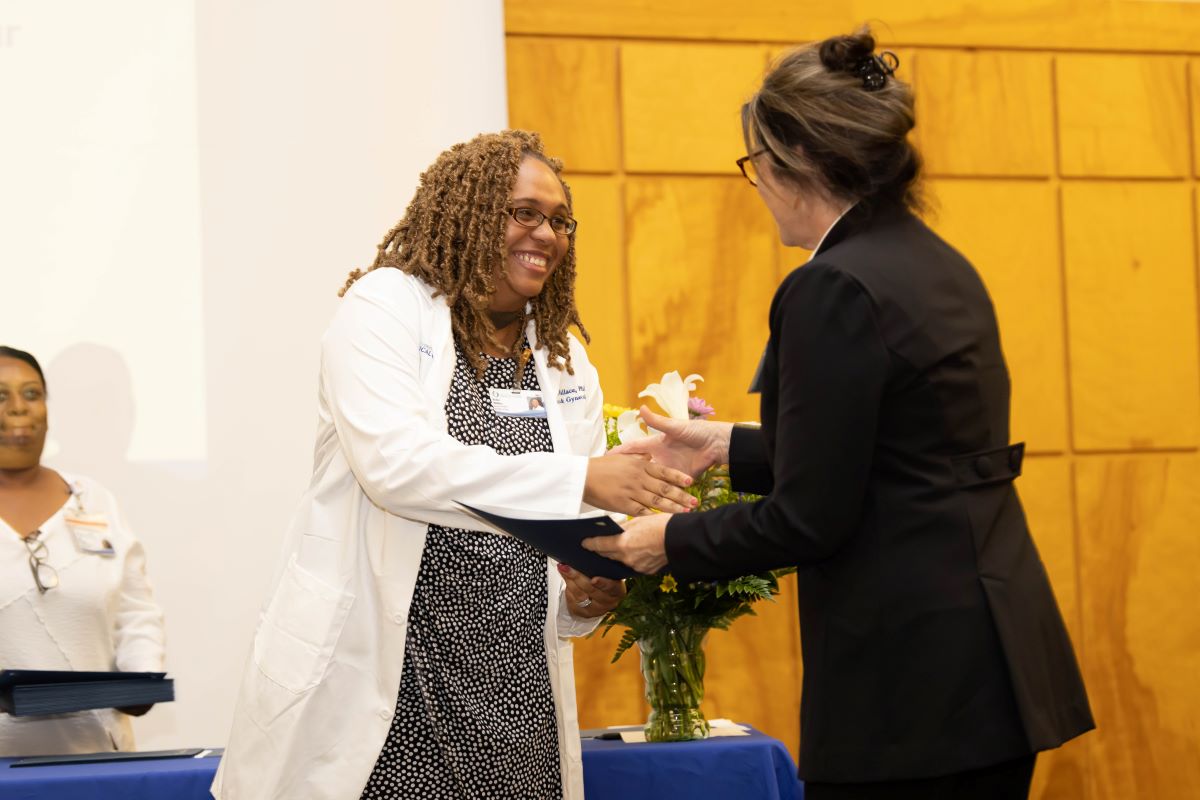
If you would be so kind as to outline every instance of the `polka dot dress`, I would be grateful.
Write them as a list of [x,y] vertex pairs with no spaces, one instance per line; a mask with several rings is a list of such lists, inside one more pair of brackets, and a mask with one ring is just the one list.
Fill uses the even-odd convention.
[[[546,558],[518,539],[430,524],[409,615],[403,671],[395,716],[387,740],[361,796],[364,800],[411,798],[426,800],[473,798],[562,798],[556,718],[544,645],[547,602]],[[457,362],[445,407],[450,435],[466,445],[487,445],[504,455],[553,450],[547,419],[495,415],[487,387],[512,389],[517,361],[489,357],[482,384],[462,352],[456,348]],[[539,390],[535,369],[525,370],[521,389]]]

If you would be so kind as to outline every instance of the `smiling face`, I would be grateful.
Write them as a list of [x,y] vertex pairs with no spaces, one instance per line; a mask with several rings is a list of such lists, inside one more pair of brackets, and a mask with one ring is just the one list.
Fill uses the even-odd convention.
[[0,356],[0,469],[11,470],[28,469],[38,465],[44,447],[48,424],[48,416],[44,383],[32,366],[16,358]]
[[529,207],[539,211],[548,218],[535,228],[524,227],[509,216],[505,236],[504,259],[496,274],[496,289],[489,306],[492,311],[515,311],[523,309],[528,300],[540,294],[546,282],[566,256],[570,243],[570,236],[556,234],[550,229],[549,217],[556,215],[569,216],[566,195],[561,182],[550,166],[536,158],[524,157],[513,186],[509,207]]

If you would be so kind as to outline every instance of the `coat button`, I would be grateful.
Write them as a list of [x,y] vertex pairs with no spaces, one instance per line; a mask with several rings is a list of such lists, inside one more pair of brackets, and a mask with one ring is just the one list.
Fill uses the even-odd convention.
[[401,613],[397,613],[393,615],[392,620],[395,623],[402,626],[405,622],[405,616]]
[[392,709],[384,707],[380,709],[378,713],[381,719],[388,720],[392,715]]
[[987,479],[993,476],[993,467],[991,461],[985,456],[979,456],[975,462],[974,467],[975,471],[980,478]]
[[1023,452],[1021,448],[1015,447],[1010,450],[1009,455],[1009,464],[1011,469],[1015,472],[1019,471],[1021,466]]

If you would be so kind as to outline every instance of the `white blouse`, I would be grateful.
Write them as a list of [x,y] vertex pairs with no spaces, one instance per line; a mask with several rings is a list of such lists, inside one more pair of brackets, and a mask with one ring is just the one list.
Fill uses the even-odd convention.
[[[61,475],[73,491],[64,505],[40,527],[39,539],[48,550],[47,563],[58,572],[59,584],[42,595],[34,582],[28,550],[19,533],[0,519],[0,667],[9,669],[163,671],[164,633],[163,617],[146,576],[144,550],[129,529],[111,493],[87,477]],[[0,757],[108,751],[135,747],[129,718],[113,708],[50,716],[14,717],[0,711]],[[80,526],[79,519],[92,522],[91,526]]]

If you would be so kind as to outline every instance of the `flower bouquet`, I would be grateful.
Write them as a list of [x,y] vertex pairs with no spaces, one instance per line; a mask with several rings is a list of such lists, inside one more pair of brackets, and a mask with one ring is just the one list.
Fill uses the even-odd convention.
[[[616,625],[626,628],[611,659],[614,663],[636,643],[641,653],[641,665],[651,712],[644,731],[648,741],[680,741],[707,737],[710,726],[699,708],[704,694],[705,657],[702,644],[710,628],[727,629],[736,618],[754,613],[752,605],[762,599],[772,600],[779,591],[779,579],[793,569],[768,571],[727,580],[681,582],[669,573],[626,580],[627,596],[601,621],[604,636]],[[638,395],[653,398],[666,415],[679,419],[711,417],[715,411],[701,399],[689,397],[701,375],[681,376],[672,371]],[[733,492],[726,465],[712,466],[687,490],[699,500],[698,512],[730,503],[757,500],[756,496]],[[607,404],[604,409],[609,447],[653,434],[645,430],[636,411]]]

